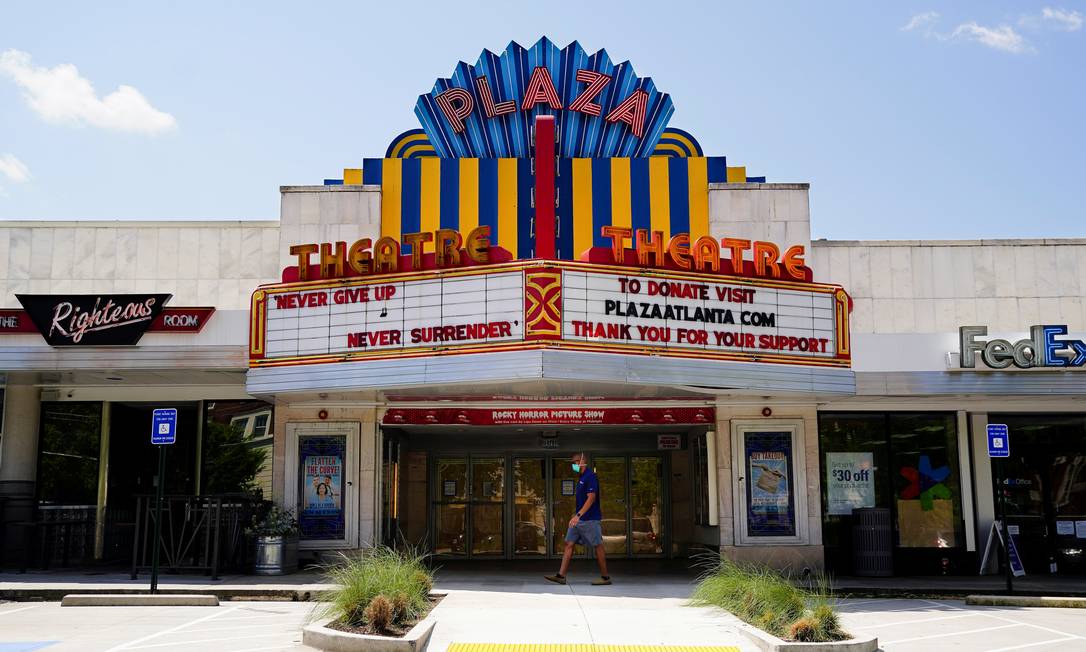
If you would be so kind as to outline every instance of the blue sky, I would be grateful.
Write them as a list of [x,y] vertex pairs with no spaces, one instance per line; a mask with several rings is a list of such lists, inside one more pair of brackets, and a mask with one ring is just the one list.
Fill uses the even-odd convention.
[[334,4],[257,2],[5,3],[0,11],[0,219],[276,219],[280,185],[318,183],[383,152],[394,135],[415,126],[414,100],[462,59],[473,63],[483,47],[499,51],[513,38],[526,46],[545,34],[561,46],[576,38],[589,51],[605,47],[615,61],[628,60],[676,102],[671,125],[693,132],[708,154],[722,155],[771,181],[810,181],[813,236],[842,239],[1086,236],[1086,83],[1085,2],[859,3],[668,2],[584,3],[442,3],[404,2]]

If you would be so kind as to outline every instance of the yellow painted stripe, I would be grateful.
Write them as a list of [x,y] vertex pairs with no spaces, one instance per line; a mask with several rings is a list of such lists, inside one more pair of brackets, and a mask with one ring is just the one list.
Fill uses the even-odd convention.
[[343,169],[343,181],[344,185],[362,185],[362,169]]
[[432,232],[440,228],[440,159],[435,157],[421,159],[420,188],[421,192],[420,209],[420,231],[425,232]]
[[612,213],[610,223],[615,226],[624,227],[630,227],[632,220],[631,193],[631,164],[629,158],[613,158],[611,162],[611,205]]
[[402,159],[383,159],[382,182],[381,235],[399,239],[401,235],[401,211],[402,181]]
[[498,160],[498,245],[512,253],[516,258],[518,251],[517,188],[517,169],[518,159],[503,158]]
[[391,156],[395,158],[407,158],[403,150],[406,146],[422,142],[427,145],[429,144],[428,137],[424,134],[415,134],[405,138],[399,142],[393,150]]
[[591,248],[593,241],[592,180],[591,159],[581,158],[574,158],[572,162],[573,244],[573,253],[574,259],[579,259],[582,253]]
[[688,173],[690,225],[690,239],[692,244],[701,236],[709,235],[708,179],[707,174],[707,159],[703,157],[688,158]]
[[479,220],[479,160],[475,158],[460,159],[459,174],[459,230],[465,237],[470,231],[478,226]]
[[666,241],[670,236],[670,215],[668,157],[651,157],[649,161],[650,209],[650,223],[652,231],[662,231]]
[[746,170],[745,166],[733,167],[728,166],[727,169],[727,183],[746,183]]
[[509,644],[487,643],[454,643],[448,645],[447,652],[739,652],[739,648],[735,646],[719,645],[635,645],[577,644],[564,643],[554,644]]

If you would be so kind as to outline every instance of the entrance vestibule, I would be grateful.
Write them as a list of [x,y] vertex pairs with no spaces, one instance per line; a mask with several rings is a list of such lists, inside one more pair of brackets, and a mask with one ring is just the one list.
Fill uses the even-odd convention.
[[[691,482],[692,464],[687,448],[689,427],[664,426],[651,428],[569,427],[558,430],[466,428],[451,432],[446,428],[385,428],[384,437],[394,437],[404,451],[404,476],[400,483],[399,537],[440,557],[468,559],[551,559],[561,557],[568,521],[573,514],[577,476],[569,461],[574,453],[585,452],[600,481],[601,526],[606,554],[614,558],[667,557],[684,552],[686,541],[675,541],[672,503],[673,495],[689,496],[690,490],[675,490],[673,485]],[[679,526],[680,538],[691,528]],[[577,555],[591,554],[578,545]]]

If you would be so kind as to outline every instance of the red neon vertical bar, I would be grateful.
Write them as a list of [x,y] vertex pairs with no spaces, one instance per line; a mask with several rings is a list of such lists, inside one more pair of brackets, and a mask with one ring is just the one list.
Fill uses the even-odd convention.
[[556,225],[555,196],[555,117],[543,115],[535,118],[535,212],[536,258],[556,259],[555,243]]

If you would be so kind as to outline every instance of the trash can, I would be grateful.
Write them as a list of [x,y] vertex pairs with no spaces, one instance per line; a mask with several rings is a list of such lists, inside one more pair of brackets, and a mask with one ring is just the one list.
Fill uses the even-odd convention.
[[892,550],[891,517],[889,508],[856,508],[852,512],[854,522],[853,529],[853,574],[860,577],[888,577],[893,575]]

